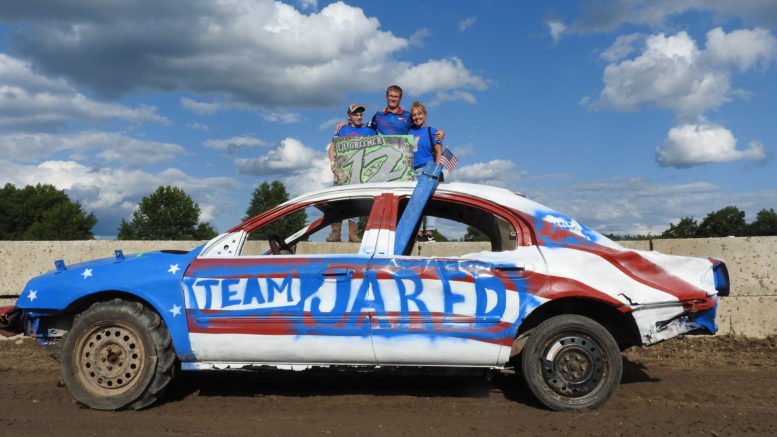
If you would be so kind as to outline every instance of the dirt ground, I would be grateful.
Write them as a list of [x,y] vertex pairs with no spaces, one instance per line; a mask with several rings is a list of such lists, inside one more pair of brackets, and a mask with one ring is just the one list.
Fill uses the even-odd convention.
[[623,353],[624,371],[622,382],[614,397],[600,410],[582,413],[554,413],[539,407],[515,379],[502,376],[489,379],[482,376],[410,375],[340,372],[184,373],[169,390],[162,403],[142,411],[98,412],[77,407],[59,382],[58,365],[31,341],[18,338],[0,339],[0,436],[136,436],[183,435],[187,436],[360,435],[417,436],[433,434],[448,437],[462,435],[678,435],[777,435],[777,337],[759,341],[725,337],[679,339],[649,348],[632,349]]

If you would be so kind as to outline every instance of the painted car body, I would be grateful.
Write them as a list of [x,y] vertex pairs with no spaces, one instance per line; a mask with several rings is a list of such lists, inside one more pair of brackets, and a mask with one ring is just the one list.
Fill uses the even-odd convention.
[[[202,368],[204,363],[308,363],[393,364],[412,363],[497,366],[504,365],[521,322],[542,304],[552,300],[575,297],[605,303],[633,317],[643,344],[651,344],[692,330],[715,333],[714,316],[717,296],[715,268],[721,261],[673,256],[626,249],[570,218],[506,190],[463,184],[446,184],[437,189],[436,197],[487,202],[511,215],[526,230],[525,242],[511,251],[474,253],[455,258],[419,257],[393,254],[393,228],[382,223],[396,223],[396,215],[382,216],[369,223],[358,254],[235,257],[250,230],[301,205],[331,199],[369,196],[387,203],[411,195],[412,183],[334,188],[298,198],[241,225],[188,253],[147,253],[109,258],[73,265],[36,277],[27,284],[16,306],[28,315],[28,333],[46,339],[48,332],[35,327],[49,316],[65,310],[75,301],[104,292],[136,295],[159,311],[169,328],[178,354],[186,368]],[[403,357],[401,352],[409,347],[429,353],[428,357]]]
[[[261,365],[295,369],[321,365],[505,367],[520,350],[520,337],[550,315],[579,311],[610,328],[620,347],[651,344],[683,334],[714,334],[718,296],[729,294],[725,264],[719,260],[674,256],[625,248],[571,218],[505,189],[460,183],[440,184],[425,204],[425,213],[484,228],[493,250],[444,257],[412,255],[414,246],[397,235],[413,235],[419,224],[402,225],[403,212],[409,211],[415,183],[385,183],[335,187],[299,197],[250,219],[190,252],[156,252],[128,255],[118,252],[112,257],[68,266],[59,261],[57,269],[28,281],[13,310],[22,317],[25,333],[51,344],[66,334],[73,315],[97,301],[117,297],[141,301],[160,315],[168,329],[183,370],[240,368]],[[251,233],[272,222],[306,208],[318,208],[323,214],[283,241],[291,245],[332,222],[356,215],[366,216],[366,227],[357,252],[341,254],[245,253]]]

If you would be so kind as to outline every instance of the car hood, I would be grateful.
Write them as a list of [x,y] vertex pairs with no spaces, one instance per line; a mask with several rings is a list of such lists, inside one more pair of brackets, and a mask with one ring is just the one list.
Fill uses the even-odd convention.
[[165,284],[172,282],[180,282],[184,272],[191,261],[200,253],[202,245],[189,252],[177,251],[159,251],[115,256],[110,258],[104,258],[68,265],[30,279],[22,291],[16,305],[20,309],[62,309],[75,299],[92,293],[109,290],[136,294],[140,291],[148,293],[167,288]]

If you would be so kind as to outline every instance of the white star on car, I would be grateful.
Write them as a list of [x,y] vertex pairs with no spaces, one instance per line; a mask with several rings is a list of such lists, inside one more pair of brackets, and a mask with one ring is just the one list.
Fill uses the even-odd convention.
[[82,272],[83,279],[85,279],[93,276],[92,271],[92,269],[85,269],[83,273]]
[[172,308],[169,310],[172,314],[174,318],[175,317],[182,314],[181,313],[182,307],[174,304]]
[[37,297],[37,290],[30,290],[28,294],[28,297],[32,303]]
[[175,273],[180,270],[179,265],[180,264],[171,264],[169,269],[167,271],[173,274],[177,274]]

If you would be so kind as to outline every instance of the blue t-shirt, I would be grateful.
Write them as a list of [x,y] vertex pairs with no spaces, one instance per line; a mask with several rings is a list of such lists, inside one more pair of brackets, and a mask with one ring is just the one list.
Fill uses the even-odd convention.
[[342,127],[338,130],[335,136],[345,136],[349,137],[362,136],[372,136],[376,135],[375,130],[371,128],[366,126],[354,127],[349,124]]
[[368,125],[370,127],[376,129],[377,133],[383,135],[406,135],[412,125],[412,119],[409,112],[400,108],[401,113],[381,111],[377,111]]
[[[443,144],[435,138],[438,130],[429,126],[420,127],[412,126],[409,131],[408,134],[413,136],[418,148],[414,153],[414,167],[422,166],[430,161],[434,161],[434,153],[432,147],[433,144]],[[431,133],[431,140],[430,137],[430,131]]]

